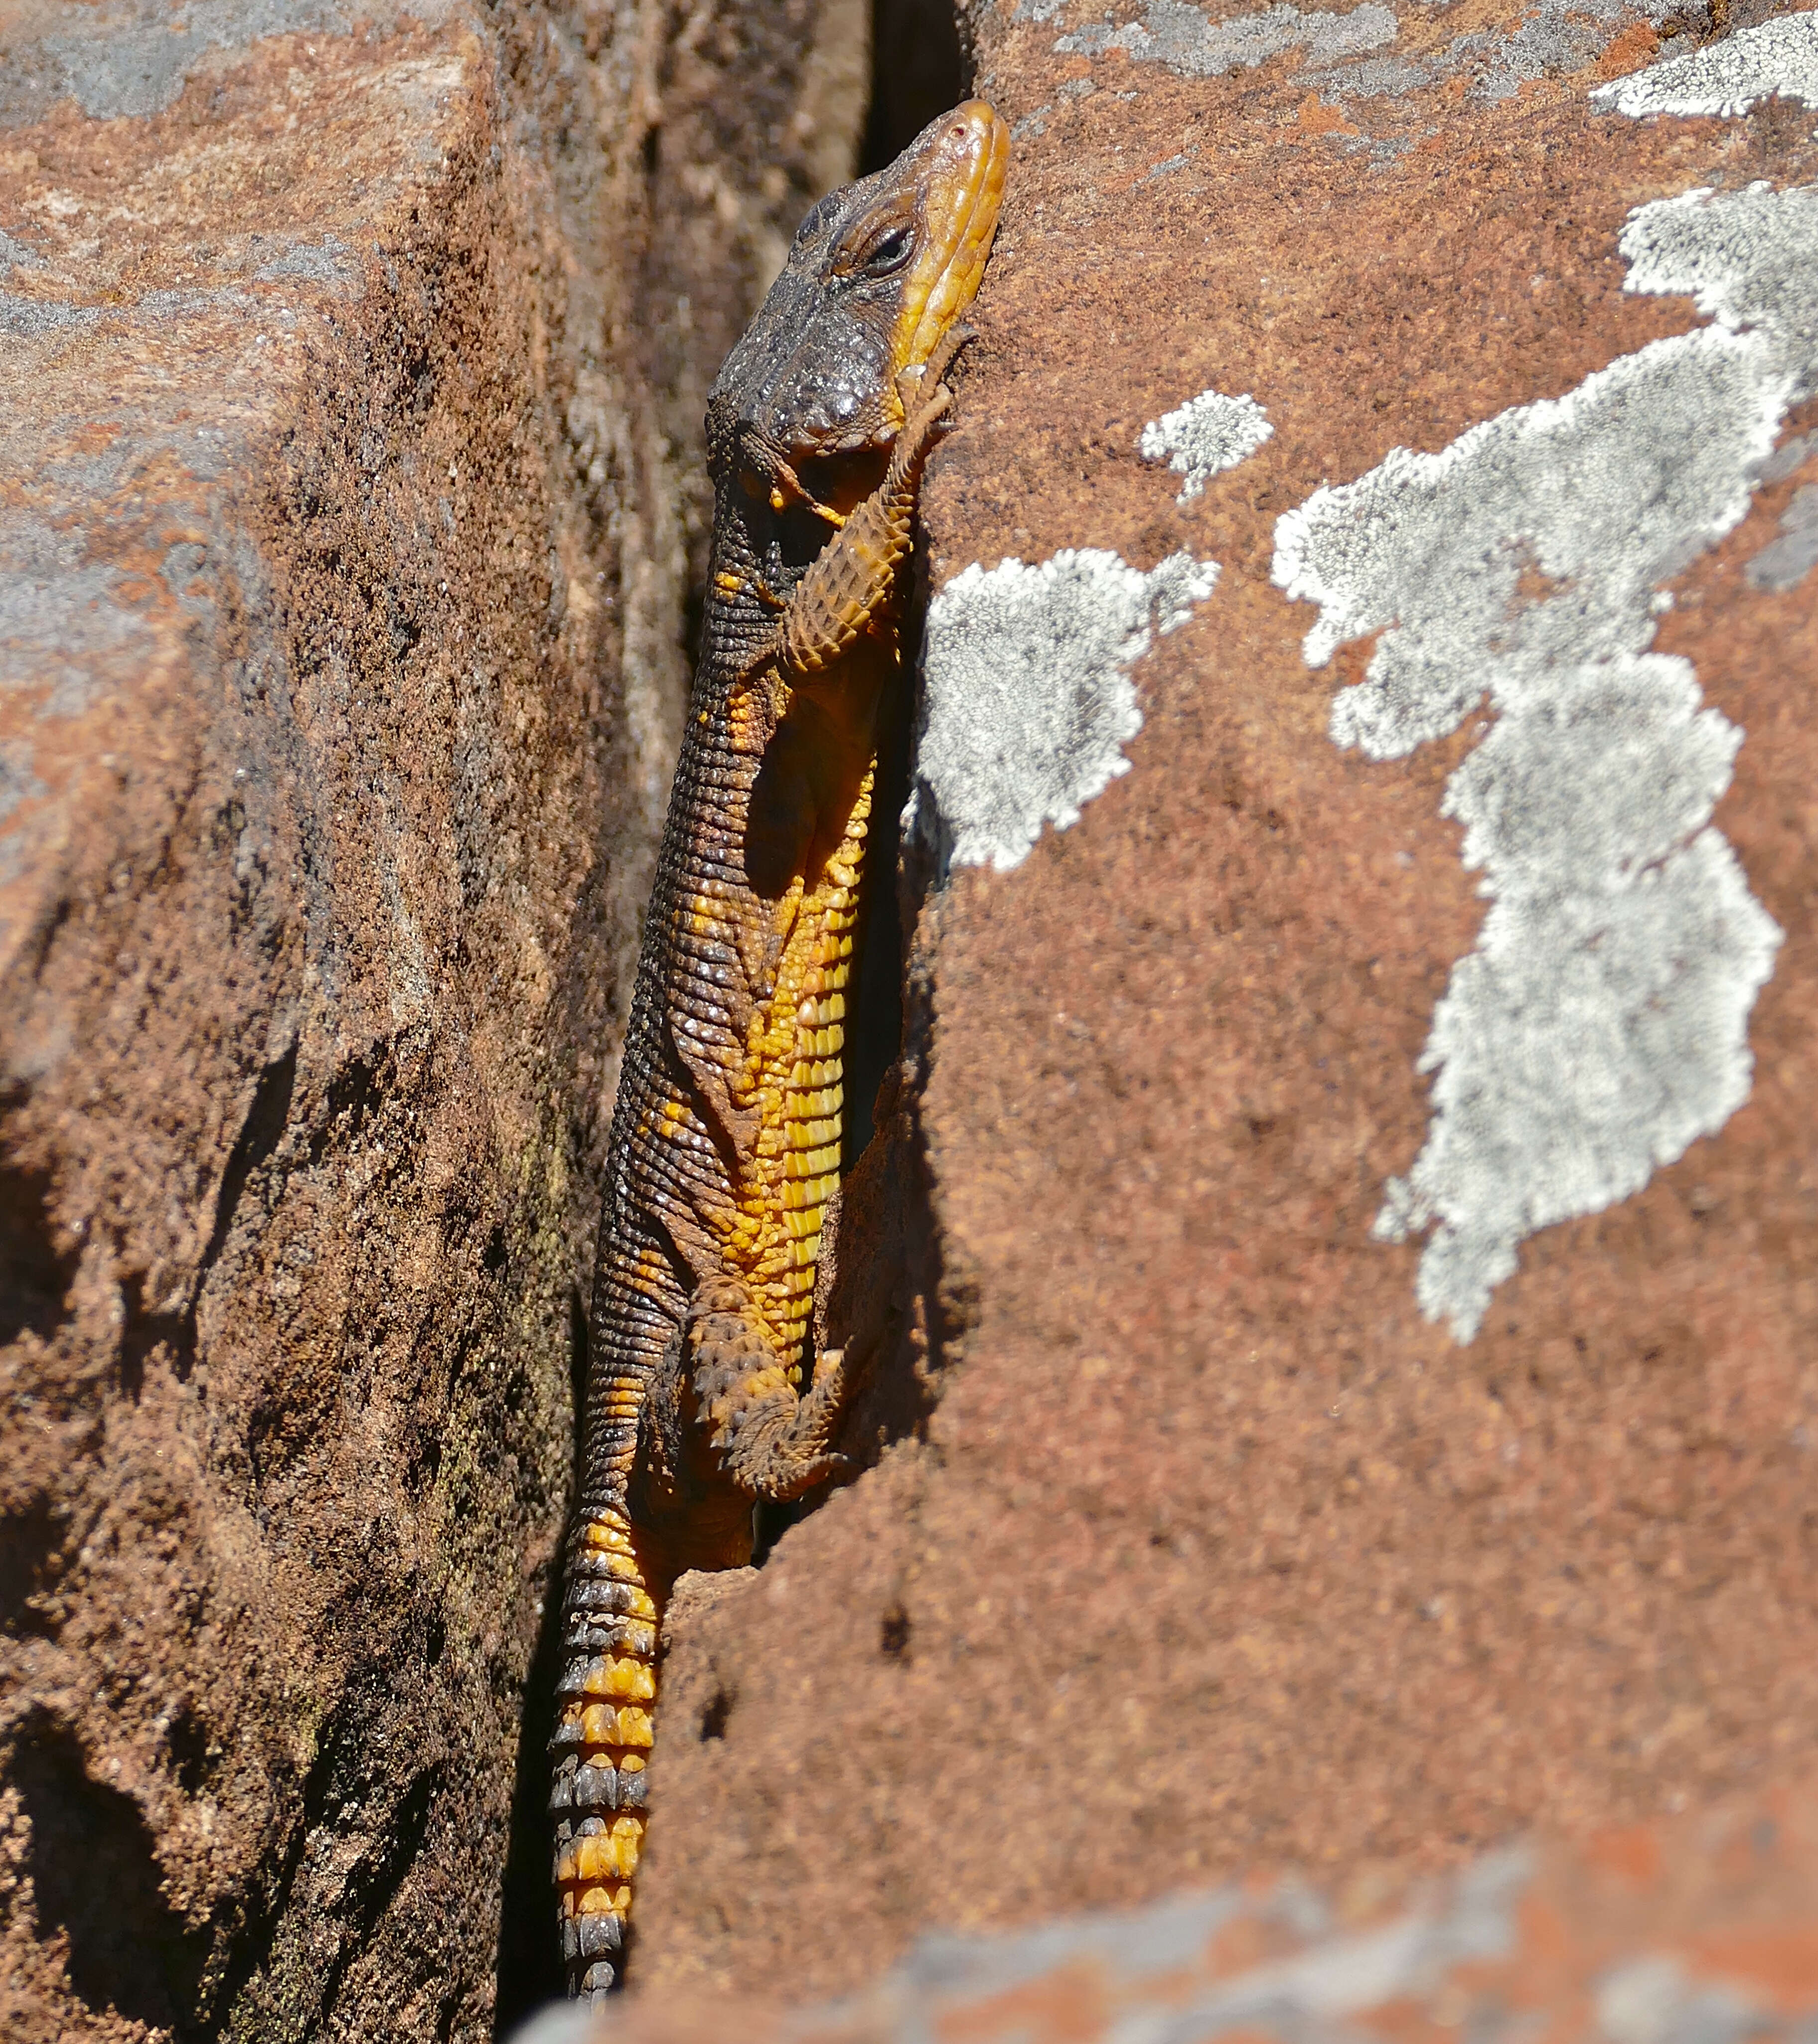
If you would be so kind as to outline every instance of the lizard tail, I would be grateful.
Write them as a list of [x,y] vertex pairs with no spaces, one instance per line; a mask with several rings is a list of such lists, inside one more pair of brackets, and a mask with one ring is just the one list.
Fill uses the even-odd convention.
[[564,1579],[564,1667],[557,1689],[558,1717],[551,1749],[555,1765],[550,1808],[555,1823],[555,1881],[559,1892],[561,1934],[570,1994],[589,2000],[613,1987],[622,1964],[633,1876],[641,1854],[645,1827],[646,1763],[651,1742],[659,1610],[627,1517],[609,1507],[584,1516],[571,1542]]

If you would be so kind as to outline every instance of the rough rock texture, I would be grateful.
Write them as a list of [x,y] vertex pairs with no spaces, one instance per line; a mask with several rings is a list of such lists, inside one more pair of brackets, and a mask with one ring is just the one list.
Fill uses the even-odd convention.
[[[849,0],[767,6],[357,9],[325,0],[112,1],[10,10],[0,49],[0,2030],[10,2039],[483,2036],[491,2024],[521,1713],[571,1469],[571,1374],[621,1003],[684,688],[701,394],[805,204],[848,167],[862,118],[863,20]],[[533,1816],[512,1871],[543,1931],[544,1841]],[[535,1958],[520,1958],[505,2001],[539,1992]]]
[[520,2032],[513,2044],[922,2044],[932,2037],[980,2044],[1189,2044],[1262,2038],[1292,2044],[1534,2037],[1606,2044],[1736,2044],[1743,2038],[1808,2039],[1818,2013],[1818,1827],[1808,1791],[1596,1835],[1581,1843],[1506,1846],[1446,1879],[1412,1880],[1379,1866],[1360,1869],[1330,1889],[1290,1877],[1186,1894],[1136,1911],[1063,1919],[1018,1936],[926,1938],[884,1979],[844,2001],[786,2013],[751,2000],[635,1996],[605,2022],[552,2011]]
[[1438,1868],[1528,1828],[1622,1824],[1813,1765],[1818,1727],[1812,1454],[1818,1439],[1818,1185],[1810,1134],[1818,982],[1818,605],[1786,547],[1818,472],[1813,19],[1735,0],[1724,77],[1658,76],[1631,112],[1605,86],[1699,45],[1711,20],[1500,0],[1332,10],[999,0],[970,16],[979,85],[1017,125],[1020,154],[947,445],[930,471],[931,641],[910,853],[909,1078],[886,1130],[927,1183],[921,1271],[901,1281],[911,1340],[886,1366],[932,1411],[746,1574],[675,1608],[635,1963],[646,1986],[727,1985],[791,2001],[874,1979],[917,1936],[1109,1909],[1252,1866]]

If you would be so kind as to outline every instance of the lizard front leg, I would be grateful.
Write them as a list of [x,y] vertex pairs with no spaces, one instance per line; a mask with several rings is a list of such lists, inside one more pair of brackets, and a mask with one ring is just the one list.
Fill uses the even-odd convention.
[[972,328],[961,326],[950,329],[919,375],[900,378],[907,413],[881,486],[857,506],[803,575],[778,622],[776,633],[786,676],[792,683],[810,685],[891,611],[896,600],[898,570],[911,549],[914,514],[924,468],[943,428],[953,396],[942,378],[960,347],[972,337]]

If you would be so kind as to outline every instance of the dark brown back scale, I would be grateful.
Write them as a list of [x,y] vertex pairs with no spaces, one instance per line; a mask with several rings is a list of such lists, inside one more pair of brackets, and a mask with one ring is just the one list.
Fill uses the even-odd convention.
[[678,1573],[748,1562],[755,1501],[794,1499],[825,1475],[848,1377],[840,1351],[807,1356],[823,1208],[837,1185],[842,1128],[844,1016],[871,805],[878,703],[899,671],[905,563],[922,470],[951,401],[941,377],[967,332],[955,323],[974,294],[996,226],[1008,156],[1008,132],[989,105],[973,100],[932,125],[888,168],[821,200],[801,226],[786,267],[713,386],[706,420],[716,514],[703,644],[648,916],[609,1146],[592,1301],[581,1500],[567,1559],[552,1796],[560,1927],[570,1993],[592,1997],[616,1981],[643,1839],[662,1604]]

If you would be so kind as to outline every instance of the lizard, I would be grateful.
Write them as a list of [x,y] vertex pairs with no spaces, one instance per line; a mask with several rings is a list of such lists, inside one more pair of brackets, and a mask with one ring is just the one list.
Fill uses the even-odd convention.
[[705,428],[715,513],[701,644],[642,942],[608,1150],[590,1310],[579,1495],[565,1558],[551,1799],[560,1933],[570,1996],[594,2001],[621,1977],[634,1875],[644,1846],[662,1612],[678,1574],[749,1562],[755,1503],[796,1500],[843,1465],[832,1447],[863,1358],[813,1346],[813,1302],[824,1222],[840,1181],[845,1017],[871,807],[879,705],[900,673],[914,519],[924,463],[948,425],[951,366],[994,236],[1009,152],[1005,124],[978,98],[932,122],[892,164],[820,200],[802,221],[782,270],[709,390]]

